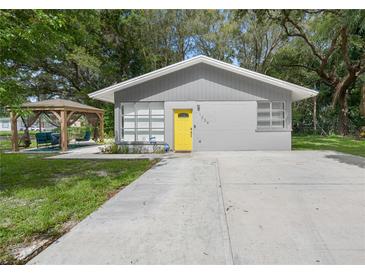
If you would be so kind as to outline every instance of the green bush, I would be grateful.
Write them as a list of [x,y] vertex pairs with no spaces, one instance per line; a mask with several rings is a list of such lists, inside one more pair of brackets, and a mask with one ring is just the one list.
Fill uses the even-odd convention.
[[101,149],[101,152],[107,154],[124,154],[128,153],[128,148],[126,149],[122,149],[122,147],[121,147],[116,144],[111,144],[106,146]]
[[164,149],[162,146],[158,145],[153,146],[152,150],[149,149],[142,145],[133,146],[125,145],[118,145],[114,143],[104,146],[101,150],[101,152],[107,154],[135,154],[150,153],[154,153],[161,154],[165,153]]

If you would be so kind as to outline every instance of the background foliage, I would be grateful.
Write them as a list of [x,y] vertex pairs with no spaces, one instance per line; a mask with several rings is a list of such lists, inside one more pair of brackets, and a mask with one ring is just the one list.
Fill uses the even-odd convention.
[[365,84],[365,10],[301,10],[297,11],[273,10],[243,10],[239,11],[221,10],[2,10],[0,14],[0,98],[1,106],[11,106],[15,108],[21,103],[32,98],[39,100],[57,97],[66,98],[106,109],[106,131],[113,131],[113,106],[88,98],[88,93],[116,83],[191,57],[202,54],[320,91],[317,101],[307,100],[293,104],[293,127],[296,132],[356,134],[365,123]]

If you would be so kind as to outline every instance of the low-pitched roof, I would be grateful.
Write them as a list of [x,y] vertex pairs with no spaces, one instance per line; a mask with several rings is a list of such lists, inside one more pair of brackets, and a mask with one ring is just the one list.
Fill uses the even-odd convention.
[[23,109],[24,108],[35,109],[60,109],[75,110],[91,112],[103,112],[104,110],[72,101],[63,99],[49,99],[51,100],[46,100],[34,102],[29,102],[22,104]]
[[114,93],[139,84],[182,69],[195,65],[199,63],[203,63],[241,75],[279,87],[292,91],[292,97],[293,101],[297,101],[316,96],[318,92],[314,90],[310,89],[288,82],[262,74],[230,64],[208,57],[203,55],[199,55],[190,59],[179,62],[151,72],[131,79],[105,88],[91,93],[90,92],[89,97],[107,102],[114,102]]

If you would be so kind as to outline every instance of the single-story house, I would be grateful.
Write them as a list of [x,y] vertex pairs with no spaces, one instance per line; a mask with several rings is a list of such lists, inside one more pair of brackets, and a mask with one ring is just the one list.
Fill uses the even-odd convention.
[[291,150],[291,103],[318,95],[316,91],[287,82],[204,56],[198,56],[193,58],[162,68],[89,94],[91,98],[115,104],[115,143],[120,144],[136,145],[163,144],[167,143],[174,151],[252,150]]

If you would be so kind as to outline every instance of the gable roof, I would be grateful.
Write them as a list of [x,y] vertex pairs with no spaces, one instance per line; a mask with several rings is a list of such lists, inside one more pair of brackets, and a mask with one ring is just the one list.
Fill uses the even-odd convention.
[[199,55],[190,59],[185,60],[165,67],[148,73],[122,82],[88,94],[92,98],[107,102],[114,102],[114,93],[142,83],[177,71],[200,63],[203,63],[234,73],[259,81],[291,91],[293,101],[297,101],[316,96],[318,92],[314,90],[310,89],[288,82],[259,73],[220,61],[203,55]]

